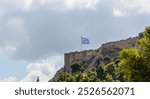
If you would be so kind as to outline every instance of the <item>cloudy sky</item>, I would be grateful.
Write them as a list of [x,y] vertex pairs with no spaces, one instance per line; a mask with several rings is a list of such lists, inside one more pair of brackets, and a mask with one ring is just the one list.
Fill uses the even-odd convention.
[[42,81],[47,81],[54,75],[57,70],[63,66],[64,62],[63,58],[63,54],[67,52],[78,51],[80,50],[80,39],[81,35],[90,39],[90,45],[83,46],[83,49],[94,49],[100,47],[103,43],[117,40],[124,39],[138,35],[138,33],[143,31],[145,26],[150,26],[150,0],[0,0],[0,81],[35,81],[38,75]]

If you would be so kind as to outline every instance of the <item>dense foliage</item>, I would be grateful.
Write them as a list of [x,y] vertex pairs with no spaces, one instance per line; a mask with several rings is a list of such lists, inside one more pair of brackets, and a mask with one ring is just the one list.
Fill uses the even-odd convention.
[[150,27],[146,27],[144,33],[143,32],[144,36],[144,37],[138,41],[139,45],[140,46],[136,49],[137,48],[131,48],[122,50],[120,54],[121,59],[120,66],[120,71],[121,69],[124,74],[124,77],[125,81],[136,82],[134,81],[139,82],[143,82],[150,81]]
[[59,79],[55,81],[60,82],[65,82],[63,81],[68,82],[100,82],[98,81],[104,82],[109,81],[107,82],[117,81],[121,81],[120,76],[117,75],[119,75],[117,71],[118,71],[117,65],[119,65],[114,63],[115,62],[110,62],[112,63],[105,65],[107,66],[100,65],[94,68],[93,68],[89,71],[87,72],[89,73],[80,72],[82,71],[76,71],[80,69],[78,68],[82,68],[80,64],[82,64],[77,62],[71,65],[72,66],[76,68],[71,68],[76,70],[72,70],[77,72],[72,72],[74,73],[70,74],[66,72],[61,72],[59,76]]

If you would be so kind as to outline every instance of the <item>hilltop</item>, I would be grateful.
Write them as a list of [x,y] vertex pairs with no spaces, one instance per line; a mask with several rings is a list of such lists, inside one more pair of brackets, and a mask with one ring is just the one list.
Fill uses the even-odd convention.
[[93,82],[98,81],[126,81],[126,79],[124,79],[125,74],[123,71],[121,72],[120,64],[122,60],[121,60],[120,56],[121,51],[125,49],[129,49],[131,48],[138,49],[138,41],[142,38],[144,37],[143,33],[138,33],[140,34],[136,37],[131,38],[131,37],[127,39],[118,41],[110,42],[103,44],[102,45],[100,48],[96,49],[80,51],[73,52],[67,53],[64,54],[64,67],[63,67],[59,70],[57,72],[51,80],[48,81],[53,82],[63,81],[68,82],[75,82],[73,81],[79,82],[84,81],[82,82],[91,81]]

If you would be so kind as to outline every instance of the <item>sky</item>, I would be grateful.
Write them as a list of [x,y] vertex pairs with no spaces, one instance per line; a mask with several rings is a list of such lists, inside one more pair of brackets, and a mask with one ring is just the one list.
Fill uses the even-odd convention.
[[93,49],[99,48],[103,43],[125,39],[131,37],[137,36],[139,32],[143,32],[145,27],[150,25],[150,0],[0,0],[0,82],[28,82],[35,81],[39,75],[41,81],[47,81],[54,76],[57,70],[64,66],[64,53],[76,51],[80,51],[81,37],[82,36],[90,39],[90,45],[84,45],[83,48],[84,50]]

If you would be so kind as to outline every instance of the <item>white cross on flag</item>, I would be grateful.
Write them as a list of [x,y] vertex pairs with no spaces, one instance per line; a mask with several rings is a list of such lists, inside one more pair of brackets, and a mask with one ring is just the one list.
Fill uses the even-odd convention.
[[89,44],[90,43],[88,38],[81,37],[81,44]]

